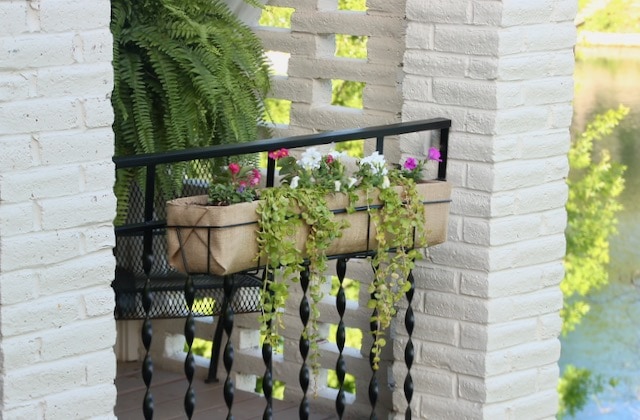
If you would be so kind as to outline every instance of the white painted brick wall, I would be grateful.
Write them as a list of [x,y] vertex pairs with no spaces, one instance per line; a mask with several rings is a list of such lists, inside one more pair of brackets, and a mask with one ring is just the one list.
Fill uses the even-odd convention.
[[114,301],[110,283],[114,271],[112,221],[116,205],[112,190],[114,170],[111,158],[113,153],[112,112],[109,97],[113,85],[111,64],[112,42],[109,30],[110,4],[108,0],[83,1],[70,0],[10,1],[0,1],[0,130],[0,310],[1,350],[3,354],[1,417],[38,419],[113,418],[115,363],[113,348],[115,342]]
[[[417,359],[412,372],[432,369],[455,385],[452,393],[448,388],[416,387],[414,415],[421,418],[533,419],[552,418],[557,411],[557,395],[561,294],[558,285],[563,275],[564,241],[567,163],[572,86],[575,2],[566,0],[500,2],[407,0],[408,26],[404,59],[403,120],[441,116],[453,118],[448,178],[458,187],[454,189],[448,242],[430,250],[428,264],[420,262],[416,275],[418,303],[413,306],[418,322],[413,336]],[[406,402],[396,393],[394,403],[400,419]],[[394,376],[403,379],[404,367],[394,366]],[[403,346],[395,345],[396,359],[403,360]]]

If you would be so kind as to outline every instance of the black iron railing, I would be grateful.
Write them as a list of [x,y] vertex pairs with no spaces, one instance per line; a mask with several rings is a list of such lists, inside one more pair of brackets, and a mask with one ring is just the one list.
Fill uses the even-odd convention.
[[[153,372],[153,364],[150,354],[152,335],[152,318],[185,318],[185,334],[188,350],[185,362],[185,374],[189,385],[184,400],[185,415],[190,419],[194,411],[196,398],[192,386],[195,364],[191,348],[194,337],[194,317],[220,315],[214,338],[214,346],[208,380],[215,381],[223,330],[227,337],[223,358],[226,377],[223,391],[228,410],[228,418],[232,418],[234,393],[234,385],[231,379],[235,350],[230,339],[233,330],[234,314],[259,311],[258,303],[262,279],[255,273],[241,273],[219,277],[207,275],[189,276],[178,273],[166,264],[166,225],[163,200],[176,197],[159,197],[156,189],[158,168],[185,162],[198,163],[227,157],[275,150],[285,147],[289,149],[356,140],[375,139],[375,149],[383,153],[385,139],[391,136],[427,131],[439,132],[439,146],[442,160],[439,165],[437,179],[446,180],[448,138],[451,120],[434,119],[292,137],[254,141],[242,144],[226,145],[172,152],[113,158],[117,171],[138,169],[145,175],[132,184],[129,200],[130,209],[127,222],[116,228],[116,258],[118,267],[113,285],[116,295],[116,319],[143,319],[142,340],[145,350],[142,373],[146,391],[142,407],[145,418],[152,418],[154,413],[153,397],[150,388]],[[340,319],[337,332],[338,357],[336,363],[339,388],[335,403],[337,417],[341,419],[348,409],[344,392],[346,368],[343,353],[345,342],[345,325],[343,321],[346,302],[343,284],[348,260],[351,256],[335,256],[339,286],[336,301],[336,308]],[[408,372],[404,381],[404,392],[408,405],[405,418],[410,418],[413,386],[410,370],[414,360],[414,350],[411,337],[414,326],[413,310],[411,305],[414,291],[414,279],[410,274],[411,289],[406,293],[408,304],[404,321],[408,336],[405,352],[405,362]],[[299,374],[299,380],[302,396],[299,407],[299,418],[309,419],[310,410],[308,397],[310,374],[306,361],[311,344],[307,338],[300,336],[299,348],[302,361]],[[262,382],[265,399],[264,419],[272,418],[273,399],[272,348],[266,343],[262,349],[265,371]],[[376,418],[379,385],[376,372],[373,368],[368,388],[368,397],[371,408],[371,418]],[[310,309],[306,295],[309,273],[301,272],[303,296],[298,309],[303,327],[308,322]],[[187,183],[179,195],[195,195],[203,193],[204,184]],[[275,175],[275,160],[268,159],[267,186],[273,186]],[[369,364],[373,365],[373,353]],[[373,332],[377,325],[371,325]]]

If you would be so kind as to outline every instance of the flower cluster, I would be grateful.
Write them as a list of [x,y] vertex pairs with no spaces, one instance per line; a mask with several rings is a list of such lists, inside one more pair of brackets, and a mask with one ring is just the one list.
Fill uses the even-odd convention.
[[428,151],[428,155],[426,160],[419,160],[413,157],[407,157],[402,160],[399,167],[400,172],[405,178],[409,178],[415,181],[419,181],[421,179],[423,170],[424,170],[426,163],[430,160],[440,162],[442,161],[441,157],[440,150],[434,147],[430,147]]
[[244,202],[251,202],[257,198],[257,193],[256,189],[260,182],[262,174],[258,169],[247,166],[242,166],[238,163],[230,163],[228,166],[224,167],[215,175],[212,183],[209,189],[209,203],[216,205],[227,205]]
[[421,180],[423,170],[428,160],[441,161],[439,149],[433,147],[429,149],[427,160],[419,160],[413,157],[408,157],[403,160],[398,168],[391,173],[383,155],[376,151],[370,155],[361,159],[357,163],[357,170],[351,174],[346,170],[345,162],[348,157],[345,153],[332,150],[324,155],[313,147],[306,150],[298,160],[290,156],[287,150],[283,149],[269,154],[270,158],[278,160],[281,167],[280,173],[283,177],[283,182],[293,188],[323,188],[328,191],[345,192],[360,186],[369,186],[384,189],[391,186],[390,176],[400,176],[417,181]]
[[[347,153],[331,150],[324,154],[314,147],[310,147],[297,160],[284,148],[267,153],[270,158],[278,161],[283,184],[294,188],[318,188],[325,191],[340,192],[347,192],[359,187],[366,186],[384,189],[390,187],[394,177],[399,176],[417,181],[421,179],[424,167],[429,160],[441,161],[440,152],[437,148],[430,148],[427,159],[421,160],[411,157],[404,158],[397,169],[390,170],[383,155],[376,151],[370,155],[357,161],[357,169],[351,172],[347,171]],[[253,201],[258,195],[256,190],[261,178],[261,172],[257,169],[235,163],[230,163],[215,175],[209,191],[209,202],[214,205],[228,205],[236,203]]]
[[344,191],[355,184],[356,180],[348,178],[345,163],[347,157],[346,153],[333,150],[324,155],[313,147],[306,150],[298,160],[287,155],[285,158],[279,159],[280,169],[280,173],[283,177],[283,183],[288,185],[292,188],[321,188],[329,191],[333,191],[337,192]]
[[358,164],[358,170],[356,174],[360,184],[367,185],[384,189],[390,187],[389,173],[384,156],[380,155],[377,150],[370,155],[360,160]]

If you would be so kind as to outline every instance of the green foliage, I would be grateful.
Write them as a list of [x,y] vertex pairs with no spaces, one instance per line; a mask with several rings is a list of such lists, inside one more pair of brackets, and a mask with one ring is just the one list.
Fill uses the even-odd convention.
[[268,5],[264,7],[258,23],[262,26],[281,28],[291,28],[291,17],[295,10],[292,8],[282,7],[268,6]]
[[338,10],[364,11],[368,10],[367,9],[366,4],[366,0],[338,0]]
[[368,37],[364,36],[347,35],[341,34],[335,34],[336,48],[335,56],[339,57],[362,59],[367,59],[367,45]]
[[[261,203],[258,209],[259,219],[258,244],[268,272],[261,295],[261,333],[265,335],[265,340],[275,347],[279,339],[278,329],[283,327],[281,307],[283,309],[289,296],[288,287],[290,282],[296,282],[300,273],[307,271],[309,276],[309,285],[308,292],[311,299],[311,312],[309,323],[302,334],[311,341],[311,353],[309,358],[313,371],[317,374],[319,367],[319,357],[317,349],[319,311],[317,305],[323,296],[321,288],[327,266],[326,251],[333,240],[340,236],[345,224],[335,219],[325,200],[326,188],[290,188],[286,186],[266,189],[261,195]],[[303,224],[309,227],[304,249],[297,249],[296,244],[296,232]]]
[[347,154],[352,157],[356,157],[360,158],[364,157],[364,140],[352,140],[354,141],[341,142],[336,145],[336,151],[343,152]]
[[590,4],[592,0],[578,0],[578,11],[580,11]]
[[[413,269],[415,260],[421,257],[419,251],[413,248],[414,244],[414,232],[418,238],[425,234],[424,229],[425,222],[423,206],[418,194],[413,179],[397,178],[390,174],[392,185],[403,185],[404,192],[400,194],[390,188],[380,190],[379,198],[384,205],[377,211],[368,211],[372,221],[377,230],[376,237],[378,242],[377,251],[372,260],[372,265],[374,269],[374,278],[369,286],[368,291],[371,297],[367,306],[374,311],[370,322],[377,327],[371,330],[375,340],[372,347],[372,365],[374,369],[378,368],[381,352],[386,343],[384,332],[390,325],[393,318],[396,314],[396,305],[411,288],[411,284],[407,280],[410,273]],[[390,248],[395,248],[395,252],[391,252]]]
[[[344,378],[343,388],[345,392],[355,395],[356,393],[356,381],[355,376],[347,373]],[[339,379],[336,370],[327,370],[327,387],[335,389],[339,389],[340,387]]]
[[608,150],[602,150],[599,160],[593,161],[593,144],[610,133],[629,112],[628,108],[621,106],[616,110],[610,110],[594,119],[574,142],[569,152],[569,163],[571,170],[569,183],[569,195],[567,205],[568,226],[566,231],[567,247],[565,259],[565,277],[560,285],[565,299],[564,306],[561,312],[563,319],[563,333],[571,332],[590,308],[583,298],[591,292],[600,288],[608,283],[607,265],[609,261],[609,236],[616,233],[617,222],[616,215],[622,208],[618,198],[624,187],[624,166],[611,161]]
[[365,82],[361,82],[342,80],[332,80],[332,105],[348,107],[350,108],[363,109],[363,93],[365,85]]
[[[148,153],[254,140],[258,137],[257,125],[264,115],[263,98],[269,87],[268,67],[265,62],[261,43],[252,31],[232,14],[224,3],[217,0],[146,0],[142,1],[112,0],[111,30],[114,38],[114,87],[112,102],[115,114],[115,155],[120,156]],[[175,166],[158,174],[159,188],[167,197],[172,197],[179,188],[186,167]],[[118,200],[118,220],[123,221],[127,208],[127,195],[132,178],[142,175],[129,172],[117,176],[115,189]]]
[[558,417],[562,418],[567,415],[573,416],[584,408],[588,401],[589,395],[599,394],[605,390],[605,385],[612,387],[616,386],[618,382],[616,379],[605,380],[602,376],[598,375],[594,376],[590,370],[582,368],[578,368],[572,365],[567,365],[560,380],[558,388],[560,396]]
[[266,115],[265,120],[273,124],[283,124],[287,125],[290,123],[290,119],[291,101],[282,99],[267,98],[265,101]]
[[[360,282],[356,280],[345,278],[342,284],[345,295],[347,300],[358,301],[359,292],[360,288]],[[332,276],[331,283],[331,289],[329,293],[330,296],[337,296],[338,291],[340,284],[337,276]]]
[[[565,259],[565,277],[560,286],[565,298],[561,314],[563,319],[562,332],[566,334],[574,329],[590,309],[583,297],[609,283],[607,268],[609,261],[609,237],[616,233],[617,221],[615,216],[622,208],[618,198],[624,187],[625,166],[612,162],[608,150],[602,150],[599,160],[593,161],[594,143],[611,134],[621,121],[629,112],[628,108],[621,106],[597,116],[573,142],[568,156],[570,168],[569,193],[567,208],[568,225],[566,230],[567,248]],[[568,365],[560,380],[558,390],[560,397],[560,418],[567,414],[572,415],[578,412],[586,405],[589,396],[603,391],[604,380],[601,376],[593,377],[590,370]],[[615,380],[611,379],[609,384],[615,387]]]
[[[331,167],[320,164],[315,170],[314,185],[310,187],[298,174],[294,178],[300,178],[300,185],[294,187],[294,181],[290,179],[290,185],[265,189],[261,195],[261,202],[258,208],[258,243],[261,261],[266,264],[267,275],[261,296],[263,312],[260,316],[261,332],[272,346],[279,340],[278,330],[283,327],[281,310],[285,305],[289,295],[288,287],[291,282],[297,282],[301,272],[308,276],[309,282],[308,293],[311,309],[309,321],[303,332],[304,336],[310,340],[311,350],[309,362],[316,375],[319,367],[317,346],[319,312],[317,305],[323,297],[322,286],[327,268],[327,251],[332,242],[341,235],[343,229],[348,226],[346,221],[335,218],[326,201],[327,194],[335,193],[334,176],[342,178],[344,174],[331,172]],[[364,158],[361,162],[361,170],[355,175],[360,177],[363,184],[355,188],[363,193],[367,199],[369,216],[376,229],[377,249],[372,261],[374,277],[368,291],[371,297],[368,306],[373,310],[372,321],[374,325],[373,368],[378,369],[381,351],[385,344],[384,331],[389,327],[396,312],[396,304],[412,286],[407,279],[416,259],[421,255],[413,247],[415,238],[421,238],[424,233],[424,209],[413,180],[402,177],[398,171],[389,171],[388,177],[374,167],[363,165]],[[346,211],[352,211],[357,197],[355,190],[345,191],[349,199],[351,208]],[[304,247],[300,250],[296,242],[301,228],[306,232]],[[376,198],[383,204],[379,209],[371,206]],[[288,173],[284,164],[285,178],[293,174],[294,167]],[[338,181],[337,187],[343,188],[347,183]],[[396,184],[400,189],[388,188]],[[307,150],[309,159],[314,154]]]
[[[213,345],[213,341],[198,338],[194,338],[191,350],[194,355],[202,356],[210,359]],[[188,352],[188,346],[186,342],[185,342],[183,350],[184,352]]]
[[[362,344],[363,334],[361,330],[357,328],[353,328],[345,327],[345,346],[348,347],[360,350]],[[331,324],[329,327],[329,333],[328,331],[327,341],[336,344],[337,340],[336,336],[338,327],[336,324]]]
[[224,167],[216,168],[212,182],[209,188],[209,197],[208,202],[217,205],[229,205],[244,202],[251,202],[258,198],[257,188],[261,178],[261,172],[257,169],[250,166],[243,166],[234,162]]
[[634,0],[611,0],[605,7],[586,19],[584,24],[581,29],[596,32],[621,33],[640,33],[640,4]]
[[[277,400],[284,400],[284,394],[286,386],[284,382],[278,380],[274,380],[273,383],[272,393],[272,397]],[[264,395],[263,386],[263,378],[259,376],[256,380],[256,386],[254,391],[259,394]]]

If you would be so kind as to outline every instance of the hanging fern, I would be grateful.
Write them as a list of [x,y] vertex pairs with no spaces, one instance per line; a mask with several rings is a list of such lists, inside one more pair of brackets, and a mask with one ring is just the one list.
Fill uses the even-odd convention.
[[[115,74],[112,101],[115,114],[114,130],[116,156],[158,152],[220,144],[238,143],[258,139],[258,125],[264,114],[263,100],[269,88],[269,75],[261,44],[256,35],[231,12],[225,4],[217,0],[112,0],[111,30],[114,38],[113,58]],[[168,199],[179,192],[185,168],[174,167],[158,172],[158,188]],[[123,222],[127,212],[127,196],[131,180],[142,175],[131,173],[117,177],[115,191],[118,198],[118,215],[116,223]],[[259,4],[254,0],[244,0],[255,6]]]

